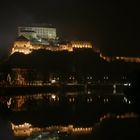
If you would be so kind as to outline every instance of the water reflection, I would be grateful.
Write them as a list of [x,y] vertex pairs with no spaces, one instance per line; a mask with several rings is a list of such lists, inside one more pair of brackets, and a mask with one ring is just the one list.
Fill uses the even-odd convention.
[[38,127],[34,127],[30,124],[29,123],[25,123],[17,125],[16,125],[12,123],[12,129],[13,131],[15,136],[29,136],[33,133],[40,132],[55,132],[69,134],[87,134],[92,132],[92,127],[75,127],[72,125],[65,126],[57,125],[45,127],[42,128]]
[[106,122],[110,123],[112,120],[112,123],[116,122],[120,123],[121,121],[121,124],[123,119],[124,123],[126,121],[128,121],[127,124],[129,121],[133,121],[130,119],[133,119],[134,120],[139,118],[140,117],[136,114],[132,112],[128,113],[120,114],[115,114],[109,113],[100,117],[98,122],[97,122],[91,127],[76,127],[73,125],[61,126],[63,125],[54,125],[46,127],[36,127],[28,123],[24,123],[22,124],[16,125],[12,123],[12,129],[16,137],[29,137],[30,140],[34,135],[35,134],[39,134],[35,137],[39,137],[37,136],[42,135],[41,139],[44,135],[42,134],[45,134],[45,136],[53,137],[55,139],[59,138],[60,134],[64,136],[68,136],[73,135],[71,136],[80,135],[86,134],[91,135],[95,133],[96,135],[96,130],[99,128]]
[[[37,109],[37,107],[42,106],[43,106],[43,109],[47,108],[49,106],[58,106],[62,104],[71,105],[69,104],[77,106],[78,105],[85,105],[85,106],[89,104],[93,105],[94,104],[103,105],[107,104],[118,105],[127,105],[131,104],[131,101],[126,98],[123,94],[109,95],[104,95],[88,94],[70,93],[69,93],[62,95],[59,93],[46,93],[40,94],[42,93],[38,93],[33,95],[29,95],[13,96],[8,96],[0,97],[0,101],[10,109],[13,111],[22,111],[30,109]],[[36,107],[36,108],[33,107],[37,106]]]
[[10,123],[7,117],[9,114],[9,112],[7,108],[4,104],[0,102],[0,140],[12,140],[13,138],[13,133],[11,128],[12,128]]
[[[75,135],[80,134],[78,135],[87,134],[96,134],[96,130],[107,120],[114,120],[112,123],[118,120],[135,119],[140,117],[133,113],[132,112],[133,110],[131,106],[131,102],[122,94],[97,94],[90,92],[90,94],[86,94],[75,92],[71,92],[63,94],[55,92],[56,93],[38,93],[31,95],[25,94],[27,95],[13,96],[0,96],[1,107],[1,111],[6,116],[11,123],[6,122],[4,125],[1,125],[1,129],[0,132],[6,132],[2,134],[6,134],[9,133],[11,140],[14,132],[14,136],[23,137],[35,136],[37,132],[41,132],[37,137],[40,135],[44,136],[43,132],[56,132]],[[130,113],[125,114],[129,111]]]

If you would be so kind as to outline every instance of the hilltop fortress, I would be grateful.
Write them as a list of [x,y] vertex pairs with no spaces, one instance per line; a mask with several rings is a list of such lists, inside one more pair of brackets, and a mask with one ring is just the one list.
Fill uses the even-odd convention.
[[11,53],[12,54],[16,52],[25,53],[23,54],[28,54],[32,52],[34,50],[43,49],[53,51],[67,51],[71,52],[75,49],[92,49],[92,45],[90,42],[84,41],[63,41],[58,38],[60,37],[57,37],[56,28],[55,28],[51,25],[35,25],[31,26],[26,26],[18,27],[18,37],[15,41],[12,48]]
[[57,35],[56,28],[49,24],[40,24],[42,25],[34,24],[36,25],[28,26],[22,26],[18,27],[18,36],[13,45],[10,53],[11,55],[17,52],[25,54],[30,54],[32,51],[41,49],[45,50],[54,51],[65,51],[72,52],[75,50],[91,49],[95,52],[98,53],[99,57],[104,60],[109,62],[114,61],[120,61],[136,63],[140,63],[140,57],[136,57],[118,56],[114,56],[112,57],[106,56],[100,52],[100,50],[95,47],[93,47],[91,43],[87,41],[70,41],[59,39],[59,37]]

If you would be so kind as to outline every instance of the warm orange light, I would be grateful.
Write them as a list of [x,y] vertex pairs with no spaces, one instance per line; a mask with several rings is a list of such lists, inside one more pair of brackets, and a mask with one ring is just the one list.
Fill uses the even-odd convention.
[[124,61],[125,62],[129,62],[140,63],[140,57],[121,57],[123,56],[119,57],[120,56],[112,57],[104,56],[101,52],[99,56],[101,56],[99,57],[109,62],[111,61],[120,60]]

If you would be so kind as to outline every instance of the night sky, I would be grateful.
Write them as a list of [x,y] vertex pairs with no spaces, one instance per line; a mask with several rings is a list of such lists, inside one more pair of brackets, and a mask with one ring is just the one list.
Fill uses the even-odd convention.
[[129,2],[123,2],[118,0],[117,2],[106,2],[108,1],[103,2],[99,0],[43,0],[33,0],[35,1],[27,0],[15,2],[14,1],[10,2],[10,1],[0,4],[0,58],[7,52],[13,41],[16,37],[17,30],[17,26],[32,23],[50,23],[56,27],[58,36],[70,40],[85,40],[90,41],[105,54],[110,55],[121,55],[140,56],[139,36],[138,31],[139,23],[138,25],[139,15],[139,5],[133,1]]

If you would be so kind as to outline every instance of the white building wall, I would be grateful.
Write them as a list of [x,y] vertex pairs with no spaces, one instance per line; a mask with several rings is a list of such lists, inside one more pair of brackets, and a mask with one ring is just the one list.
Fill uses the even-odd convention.
[[39,36],[41,38],[52,39],[56,39],[56,28],[41,27],[18,27],[18,35],[20,36],[22,30],[33,31],[35,31],[38,37]]

